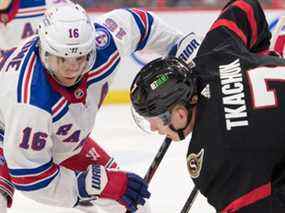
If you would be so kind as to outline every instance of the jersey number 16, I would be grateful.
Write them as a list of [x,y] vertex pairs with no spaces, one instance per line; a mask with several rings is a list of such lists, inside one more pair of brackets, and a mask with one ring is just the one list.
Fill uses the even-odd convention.
[[24,149],[28,149],[30,148],[35,151],[39,151],[43,149],[44,148],[46,143],[46,139],[48,136],[46,133],[42,132],[36,132],[32,134],[32,128],[28,127],[26,127],[23,131],[23,135],[22,140],[19,146]]

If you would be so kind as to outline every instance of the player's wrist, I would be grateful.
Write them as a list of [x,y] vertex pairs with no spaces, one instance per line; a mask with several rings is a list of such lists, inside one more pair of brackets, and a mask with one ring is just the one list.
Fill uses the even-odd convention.
[[105,198],[107,198],[115,200],[119,200],[127,190],[127,183],[128,181],[127,174],[124,172],[116,170],[106,170],[107,175],[109,180],[107,184],[104,189],[100,195],[100,197]]

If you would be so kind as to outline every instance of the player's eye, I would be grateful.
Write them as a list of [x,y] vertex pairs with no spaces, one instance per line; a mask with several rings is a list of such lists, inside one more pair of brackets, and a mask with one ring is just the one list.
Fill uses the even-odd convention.
[[86,56],[79,56],[81,57],[77,57],[76,60],[79,62],[84,61],[86,58]]
[[64,63],[66,60],[64,57],[56,57],[58,58],[58,62]]

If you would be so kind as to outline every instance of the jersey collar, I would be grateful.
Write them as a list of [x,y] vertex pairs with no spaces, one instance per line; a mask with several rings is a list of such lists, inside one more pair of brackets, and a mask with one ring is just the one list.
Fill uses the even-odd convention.
[[51,76],[48,72],[49,71],[46,71],[47,77],[48,75],[48,80],[53,90],[59,93],[64,97],[66,98],[69,103],[80,103],[84,104],[86,103],[87,91],[87,79],[88,75],[86,74],[85,74],[80,82],[76,87],[72,88],[68,88],[61,85],[54,79]]

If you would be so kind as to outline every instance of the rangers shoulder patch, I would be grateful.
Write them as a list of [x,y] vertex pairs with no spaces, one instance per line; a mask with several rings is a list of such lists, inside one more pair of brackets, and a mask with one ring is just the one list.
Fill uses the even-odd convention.
[[98,28],[100,29],[96,29],[96,47],[99,49],[104,49],[110,45],[110,36],[108,32],[106,32],[108,31],[102,28]]

